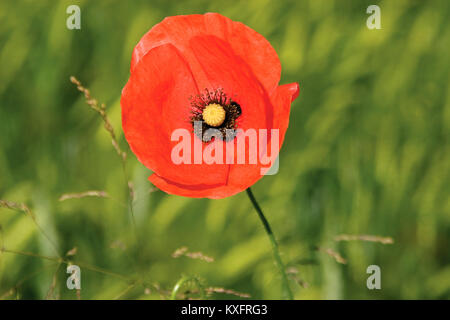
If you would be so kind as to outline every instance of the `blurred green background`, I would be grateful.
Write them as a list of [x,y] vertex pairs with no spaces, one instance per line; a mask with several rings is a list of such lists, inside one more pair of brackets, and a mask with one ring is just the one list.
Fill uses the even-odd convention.
[[[300,82],[301,94],[292,107],[290,125],[280,157],[280,173],[265,177],[252,187],[280,242],[283,259],[293,274],[291,285],[297,299],[450,299],[450,76],[450,1],[438,1],[219,1],[18,1],[0,1],[0,199],[27,204],[46,235],[54,241],[61,256],[76,246],[77,254],[66,257],[81,266],[81,299],[165,299],[181,276],[197,276],[201,284],[187,283],[178,297],[194,296],[202,288],[218,287],[250,294],[252,298],[275,299],[282,297],[279,278],[264,230],[245,193],[221,200],[191,199],[155,192],[147,179],[150,172],[130,153],[121,128],[119,96],[128,76],[132,49],[146,31],[169,15],[218,12],[246,24],[265,36],[277,50],[283,67],[281,83]],[[5,299],[77,299],[77,293],[66,288],[66,265],[21,253],[1,252],[0,257],[0,298]],[[0,242],[4,249],[56,257],[51,244],[26,214],[0,207]],[[68,78],[76,75],[100,102],[105,102],[121,146],[128,154],[127,167],[136,192],[134,208],[137,227],[135,232],[126,205],[128,193],[120,162],[99,116],[85,104],[85,100]],[[394,238],[394,245],[360,241],[338,242],[333,239],[340,234],[387,236]],[[66,7],[72,3],[81,6],[81,30],[66,29]],[[381,6],[381,30],[368,30],[366,8],[372,3]],[[380,265],[382,290],[368,290],[366,269],[371,264]],[[104,189],[111,197],[58,200],[62,194]],[[171,254],[182,246],[214,258],[214,263]],[[347,264],[340,264],[323,250],[332,249],[346,259]],[[238,298],[227,294],[212,293],[211,299]]]

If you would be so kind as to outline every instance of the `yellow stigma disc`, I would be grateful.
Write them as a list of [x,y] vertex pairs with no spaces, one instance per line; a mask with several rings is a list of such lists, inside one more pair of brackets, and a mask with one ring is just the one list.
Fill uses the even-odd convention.
[[226,114],[225,110],[224,109],[221,105],[217,104],[208,104],[204,109],[202,114],[203,118],[203,119],[209,126],[216,127],[220,126],[225,120]]

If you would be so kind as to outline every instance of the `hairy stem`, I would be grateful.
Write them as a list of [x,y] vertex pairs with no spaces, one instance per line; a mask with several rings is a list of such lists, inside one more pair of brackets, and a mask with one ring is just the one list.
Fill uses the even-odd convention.
[[285,268],[280,256],[278,245],[268,221],[265,217],[261,209],[252,192],[250,187],[246,190],[248,195],[248,196],[258,214],[259,217],[263,225],[271,243],[273,255],[275,260],[275,262],[282,279],[282,283],[283,291],[285,298],[290,299],[288,300],[293,300],[293,295],[289,286],[288,279],[286,273]]

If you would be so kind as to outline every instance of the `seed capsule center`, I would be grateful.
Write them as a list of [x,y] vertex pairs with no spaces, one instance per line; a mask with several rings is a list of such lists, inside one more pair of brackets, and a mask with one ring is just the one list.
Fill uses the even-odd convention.
[[216,127],[222,125],[225,120],[226,116],[226,112],[224,108],[219,104],[214,103],[206,106],[203,111],[202,115],[203,119],[209,126]]

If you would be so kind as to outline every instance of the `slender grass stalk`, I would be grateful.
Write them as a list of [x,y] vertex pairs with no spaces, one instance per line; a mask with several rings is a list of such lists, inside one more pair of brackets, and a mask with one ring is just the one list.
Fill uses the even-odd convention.
[[98,267],[94,266],[81,262],[77,261],[73,261],[60,257],[55,257],[37,254],[36,253],[14,250],[7,249],[5,248],[1,248],[0,253],[7,253],[19,255],[32,257],[51,261],[55,262],[59,264],[67,264],[65,265],[75,264],[82,268],[95,272],[115,277],[123,280],[129,282],[135,281],[134,280],[125,276],[121,274],[117,273]]
[[[30,218],[38,230],[48,241],[51,245],[53,250],[56,254],[59,258],[60,256],[58,246],[50,237],[40,225],[37,221],[35,216],[31,210],[23,203],[18,203],[11,201],[4,200],[0,200],[0,207],[6,208],[17,211],[22,212],[28,217]],[[0,234],[2,242],[2,247],[3,245],[3,236],[1,228],[0,229]]]
[[284,265],[281,259],[277,242],[268,221],[265,217],[261,208],[260,207],[253,194],[250,187],[246,190],[248,195],[248,196],[258,214],[259,217],[263,225],[271,243],[272,249],[273,254],[275,262],[282,279],[282,286],[285,299],[293,300],[293,295],[289,285],[288,279],[286,274]]
[[[0,247],[0,255],[4,253],[14,254],[19,255],[32,257],[51,261],[53,262],[37,272],[29,275],[35,276],[42,271],[55,265],[56,263],[59,267],[61,264],[68,265],[73,264],[77,265],[81,268],[94,272],[119,279],[129,284],[128,290],[121,293],[118,297],[122,296],[128,292],[129,290],[138,285],[143,285],[149,287],[153,287],[160,292],[160,289],[154,284],[147,281],[142,278],[137,279],[118,273],[105,269],[91,265],[78,261],[73,261],[65,258],[48,256],[37,254],[30,252],[20,251],[7,249],[4,247]],[[29,277],[24,277],[20,282],[10,289],[4,293],[0,295],[0,300],[9,295],[11,291],[21,285],[25,280],[29,279]],[[192,280],[190,277],[186,280]],[[77,296],[80,294],[77,292]]]
[[71,75],[70,81],[77,86],[77,90],[84,94],[85,99],[87,104],[100,115],[104,123],[105,128],[111,136],[111,141],[114,148],[121,160],[122,168],[124,177],[128,192],[128,209],[130,213],[133,232],[136,238],[136,242],[138,251],[142,251],[142,243],[139,235],[135,217],[133,205],[134,197],[134,191],[130,183],[127,168],[127,153],[120,148],[114,129],[107,114],[105,104],[100,104],[96,99],[92,97],[89,89],[85,88],[79,80],[75,77]]

